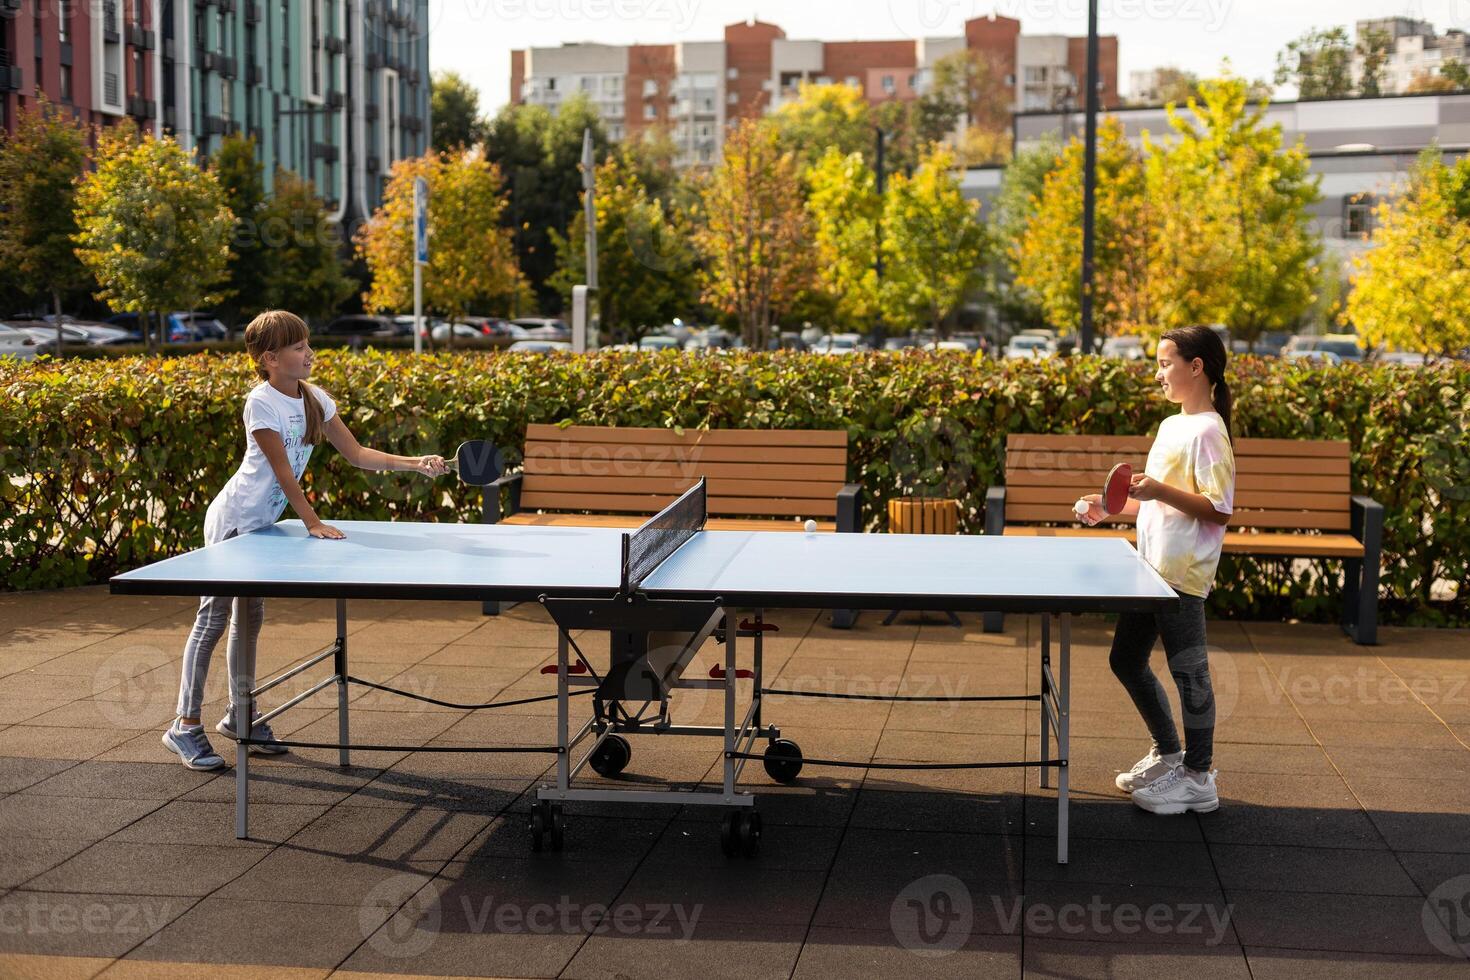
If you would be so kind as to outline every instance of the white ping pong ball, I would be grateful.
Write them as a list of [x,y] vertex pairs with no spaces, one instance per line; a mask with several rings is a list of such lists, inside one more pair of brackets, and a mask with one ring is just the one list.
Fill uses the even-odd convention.
[[809,519],[804,522],[804,529],[806,533],[814,533],[817,528],[816,521]]
[[1079,516],[1083,516],[1087,514],[1090,508],[1087,501],[1080,499],[1074,504],[1074,511]]

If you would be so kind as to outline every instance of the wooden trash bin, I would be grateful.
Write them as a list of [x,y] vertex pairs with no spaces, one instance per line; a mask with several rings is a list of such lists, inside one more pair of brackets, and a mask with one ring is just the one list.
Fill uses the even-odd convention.
[[958,532],[959,501],[954,499],[916,496],[895,498],[888,501],[889,532],[894,533],[954,534]]
[[[958,534],[959,501],[954,499],[918,496],[892,498],[887,503],[890,533],[913,534]],[[950,623],[957,627],[962,624],[954,611],[945,610]],[[884,626],[891,624],[900,611],[892,609],[883,622]]]

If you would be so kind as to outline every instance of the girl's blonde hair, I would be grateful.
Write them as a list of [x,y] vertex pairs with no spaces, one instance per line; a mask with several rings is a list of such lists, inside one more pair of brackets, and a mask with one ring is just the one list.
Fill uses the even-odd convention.
[[[247,326],[244,334],[247,351],[255,363],[255,369],[260,378],[269,381],[269,376],[263,361],[264,355],[308,339],[309,330],[306,324],[299,316],[284,310],[268,310],[257,315]],[[323,437],[324,411],[308,384],[300,382],[300,392],[304,405],[306,424],[305,445],[318,445]]]

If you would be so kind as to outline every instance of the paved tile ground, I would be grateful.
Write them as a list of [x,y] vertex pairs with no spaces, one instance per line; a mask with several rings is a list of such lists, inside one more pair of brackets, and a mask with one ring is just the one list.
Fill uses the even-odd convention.
[[[1135,809],[1111,784],[1148,746],[1139,721],[1107,667],[1108,623],[1086,617],[1074,625],[1072,862],[1056,865],[1054,796],[1029,769],[897,772],[871,763],[1037,757],[1035,704],[949,705],[770,699],[766,715],[813,756],[863,760],[863,768],[808,770],[796,787],[777,787],[756,771],[766,841],[757,860],[721,857],[713,809],[571,806],[565,852],[532,854],[525,817],[546,756],[359,753],[346,771],[327,752],[306,750],[256,764],[250,841],[233,839],[231,777],[189,772],[170,760],[158,737],[174,710],[179,652],[194,611],[187,601],[116,597],[92,588],[0,597],[0,977],[291,977],[414,975],[545,977],[1110,977],[1465,977],[1470,924],[1470,634],[1386,628],[1381,647],[1359,649],[1332,627],[1211,622],[1222,809],[1211,815],[1156,819]],[[1012,616],[1002,636],[909,613],[887,628],[872,614],[840,633],[812,612],[783,614],[766,652],[772,687],[966,695],[1037,689],[1038,620]],[[546,694],[556,634],[535,606],[487,620],[469,603],[351,603],[349,647],[354,674],[444,700],[485,701]],[[480,714],[423,705],[361,688],[353,690],[354,739],[419,745],[548,744],[553,706],[535,703]],[[271,600],[261,648],[261,677],[330,642],[334,615],[329,602]],[[626,781],[717,781],[715,747],[690,738],[637,739]],[[318,697],[284,715],[276,731],[309,741],[335,738],[333,703]],[[683,692],[675,717],[715,721],[723,708],[717,692]],[[224,710],[223,645],[205,713],[211,724]]]

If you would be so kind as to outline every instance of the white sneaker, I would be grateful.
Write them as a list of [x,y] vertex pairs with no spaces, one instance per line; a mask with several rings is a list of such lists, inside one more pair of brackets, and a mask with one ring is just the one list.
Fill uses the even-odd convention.
[[1147,785],[1132,792],[1131,796],[1134,803],[1146,811],[1163,815],[1181,814],[1190,811],[1202,813],[1212,812],[1220,807],[1216,786],[1217,769],[1204,774],[1203,781],[1198,780],[1180,765]]
[[192,770],[201,771],[211,771],[225,767],[225,760],[215,752],[204,733],[201,725],[184,726],[177,718],[162,735],[162,743],[179,756],[183,765]]
[[[267,722],[256,720],[251,729],[250,738],[258,742],[271,742],[277,739]],[[285,746],[265,744],[253,744],[248,747],[252,754],[267,755],[285,754],[288,750]],[[228,713],[216,726],[216,730],[225,737],[232,740],[238,740],[234,730],[232,713]]]
[[1156,747],[1152,747],[1147,755],[1138,761],[1130,771],[1118,774],[1114,782],[1121,791],[1129,793],[1148,785],[1182,763],[1183,751],[1160,756]]

